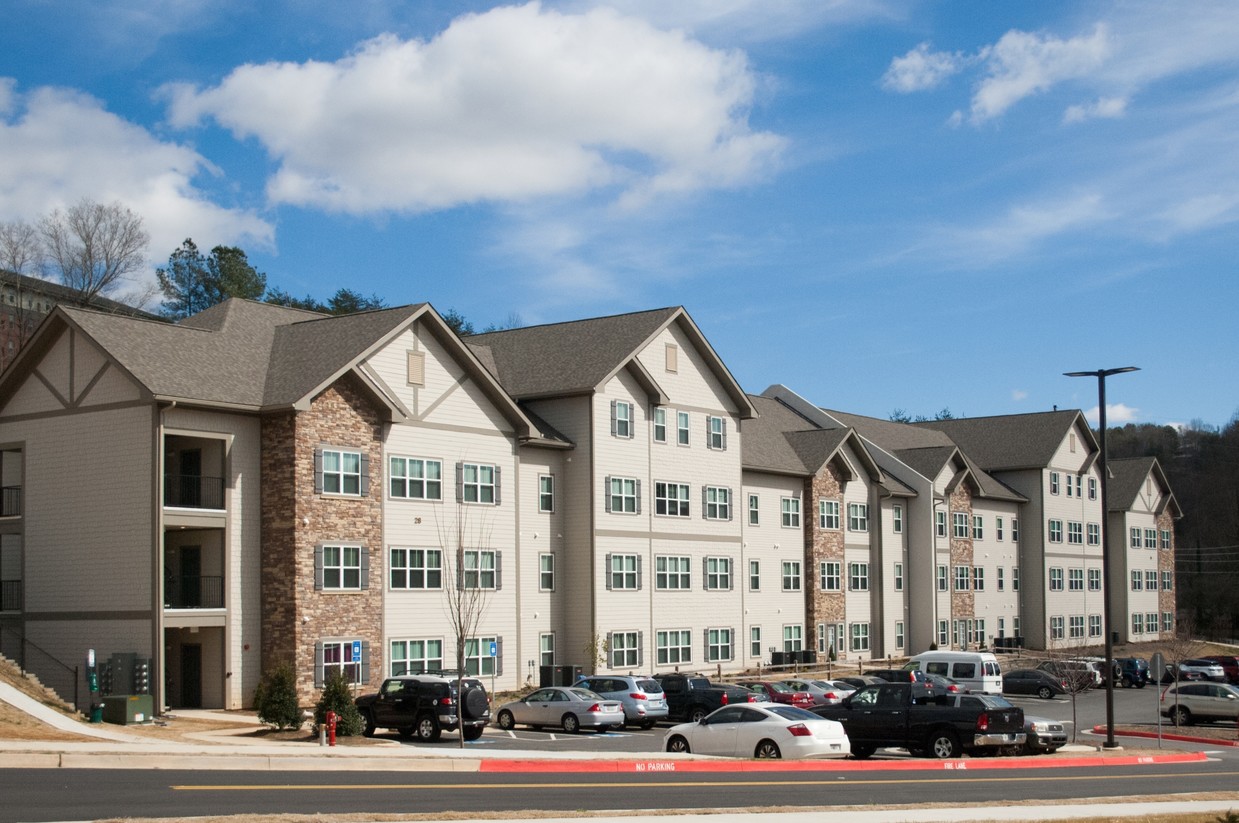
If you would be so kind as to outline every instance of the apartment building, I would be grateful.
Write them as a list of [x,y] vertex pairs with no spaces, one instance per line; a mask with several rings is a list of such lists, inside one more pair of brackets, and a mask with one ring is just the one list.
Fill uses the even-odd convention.
[[[124,652],[150,661],[157,706],[247,706],[263,670],[291,662],[306,704],[332,669],[366,690],[388,675],[457,666],[450,594],[474,591],[485,608],[460,649],[465,669],[503,690],[537,682],[541,666],[567,664],[595,671],[741,670],[771,663],[774,653],[862,660],[921,651],[930,645],[978,647],[1018,636],[1034,648],[1058,645],[1055,616],[1066,618],[1061,645],[1086,645],[1094,634],[1076,635],[1075,615],[1092,616],[1099,556],[1092,541],[1096,444],[1078,412],[1016,418],[1005,425],[1042,448],[1005,459],[985,447],[983,430],[909,426],[821,409],[780,385],[754,396],[744,393],[686,310],[675,307],[458,338],[427,303],[339,317],[232,299],[177,324],[57,306],[0,378],[0,631],[71,665]],[[1169,528],[1177,510],[1159,469],[1133,463],[1131,489],[1108,523],[1140,531],[1141,594],[1122,608],[1173,614],[1173,588],[1159,588],[1173,549],[1147,554],[1145,530]],[[1155,606],[1143,572],[1159,569]]]

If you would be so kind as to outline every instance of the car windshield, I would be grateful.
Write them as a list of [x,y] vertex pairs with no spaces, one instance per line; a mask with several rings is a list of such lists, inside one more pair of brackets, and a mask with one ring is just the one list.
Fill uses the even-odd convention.
[[784,719],[791,720],[818,720],[822,719],[820,716],[806,710],[790,706],[774,704],[767,708],[770,713]]

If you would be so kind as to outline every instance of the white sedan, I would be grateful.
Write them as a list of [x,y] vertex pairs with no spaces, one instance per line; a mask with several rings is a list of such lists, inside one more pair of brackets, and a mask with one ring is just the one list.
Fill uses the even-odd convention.
[[841,758],[850,755],[850,742],[841,724],[802,709],[782,704],[749,703],[724,706],[696,723],[685,723],[672,727],[664,737],[665,751],[756,758]]

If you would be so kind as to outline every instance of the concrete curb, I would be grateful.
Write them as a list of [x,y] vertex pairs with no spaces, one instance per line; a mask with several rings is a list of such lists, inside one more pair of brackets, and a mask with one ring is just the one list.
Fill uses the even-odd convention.
[[[1207,745],[1214,745],[1222,747],[1239,747],[1239,738],[1233,740],[1205,737],[1198,737],[1174,733],[1167,734],[1163,732],[1159,734],[1161,739]],[[1115,730],[1114,735],[1119,736],[1125,736],[1149,739],[1158,739],[1159,735],[1155,732],[1151,732],[1120,730]],[[1105,735],[1108,727],[1099,724],[1092,729],[1094,734]]]

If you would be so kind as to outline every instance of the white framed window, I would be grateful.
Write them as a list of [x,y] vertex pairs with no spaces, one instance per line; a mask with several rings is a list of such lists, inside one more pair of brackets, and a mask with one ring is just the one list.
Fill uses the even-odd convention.
[[898,534],[903,532],[903,505],[892,505],[892,526],[893,532]]
[[661,481],[655,481],[655,514],[660,516],[689,517],[689,484]]
[[706,662],[712,662],[729,661],[734,659],[733,629],[727,628],[709,628],[705,632]]
[[1049,591],[1063,591],[1064,587],[1064,575],[1062,567],[1051,567],[1049,570]]
[[969,519],[967,513],[961,512],[952,512],[952,536],[957,539],[967,539],[969,536]]
[[1099,637],[1103,636],[1102,619],[1100,614],[1090,614],[1088,617],[1088,637]]
[[478,549],[473,550],[467,549],[463,551],[462,581],[461,585],[466,589],[496,590],[501,588],[500,573],[500,567],[501,555],[499,551]]
[[1019,523],[1018,518],[1012,518],[1011,528],[1012,536],[1012,541],[1018,543],[1019,541]]
[[705,589],[713,591],[732,591],[732,559],[727,557],[706,557],[704,561],[705,569]]
[[1130,530],[1130,548],[1135,549],[1141,548],[1142,544],[1142,532],[1140,528],[1136,527],[1132,527]]
[[783,652],[797,652],[803,650],[803,627],[800,625],[785,625],[783,628]]
[[751,592],[760,590],[760,561],[752,558],[749,562],[749,584]]
[[657,664],[666,665],[688,663],[692,661],[691,644],[691,630],[683,630],[660,630],[656,632],[656,646]]
[[1084,591],[1084,570],[1080,568],[1072,568],[1068,570],[1068,591]]
[[849,563],[849,588],[853,591],[867,591],[869,587],[869,564],[862,562]]
[[686,556],[657,556],[655,560],[656,564],[656,590],[688,590],[691,586],[690,558]]
[[751,493],[748,497],[748,518],[749,524],[754,526],[759,525],[759,496]]
[[1139,570],[1131,570],[1131,578],[1130,587],[1131,591],[1139,591],[1143,590],[1143,573]]
[[1167,611],[1162,613],[1161,618],[1162,632],[1167,633],[1173,632],[1174,624],[1173,612]]
[[834,592],[841,591],[842,587],[841,580],[841,563],[837,561],[822,561],[819,566],[820,587],[822,591],[829,591]]
[[1161,549],[1171,549],[1172,530],[1160,530],[1160,539],[1161,541],[1160,545]]
[[1132,613],[1131,616],[1132,634],[1144,634],[1144,617],[1143,613]]
[[1067,474],[1065,478],[1065,492],[1067,497],[1073,497],[1074,493],[1071,474]]
[[1101,576],[1101,570],[1098,568],[1089,568],[1087,571],[1088,584],[1087,585],[1089,591],[1101,591],[1102,587]]
[[613,513],[641,514],[640,495],[641,481],[634,478],[608,476],[605,480],[606,490],[606,511]]
[[948,620],[943,619],[938,621],[937,640],[939,646],[945,648],[949,645],[950,639],[950,630]]
[[389,496],[393,499],[409,499],[442,500],[442,461],[398,456],[390,456],[389,461]]
[[539,591],[555,591],[555,555],[548,553],[541,553],[539,556]]
[[945,592],[949,590],[948,566],[941,564],[937,566],[937,588],[939,592]]
[[554,633],[541,633],[539,636],[539,657],[540,665],[545,666],[555,665],[555,637]]
[[1145,613],[1145,619],[1146,631],[1149,633],[1157,633],[1158,629],[1158,614],[1155,612]]
[[392,548],[389,553],[389,574],[390,588],[394,590],[413,589],[427,589],[436,590],[442,588],[442,553],[440,549]]
[[782,591],[801,591],[801,563],[798,561],[782,561]]
[[[474,638],[468,638],[465,642],[465,662],[466,674],[477,677],[502,674],[502,638],[497,636],[483,636]],[[495,650],[495,656],[491,655],[492,644]]]
[[783,527],[795,528],[799,528],[801,524],[800,519],[800,499],[792,497],[781,497],[781,521]]
[[622,439],[632,439],[634,429],[633,412],[634,408],[632,403],[625,401],[615,400],[611,402],[612,430],[612,436]]
[[365,588],[365,578],[368,571],[368,552],[358,545],[323,545],[316,548],[315,554],[316,576],[316,588],[325,591],[341,591],[360,590]]
[[1100,525],[1097,523],[1087,523],[1087,544],[1091,546],[1100,546]]
[[868,651],[870,647],[870,627],[868,623],[852,623],[851,628],[850,637],[851,641],[850,648],[852,652],[861,652]]
[[498,467],[493,465],[461,462],[457,464],[459,498],[462,502],[495,505],[499,504],[499,481],[500,471]]
[[608,572],[608,590],[636,590],[640,588],[640,578],[641,560],[640,556],[633,554],[608,554],[606,560]]
[[1163,570],[1161,573],[1161,589],[1165,591],[1169,591],[1173,590],[1173,572],[1168,570]]
[[1001,565],[996,568],[996,587],[999,592],[1005,591],[1005,570]]
[[443,643],[442,639],[400,639],[390,641],[389,670],[392,677],[444,670]]
[[904,587],[904,567],[903,563],[894,563],[894,569],[893,582],[895,591],[903,591]]
[[642,665],[641,632],[635,631],[616,631],[609,635],[610,664],[612,669],[632,669]]
[[1145,575],[1145,589],[1149,591],[1157,591],[1158,587],[1158,574],[1156,570],[1146,570]]
[[676,415],[677,427],[677,444],[683,446],[690,446],[690,417],[688,412],[681,411],[677,411]]
[[1061,520],[1055,519],[1049,519],[1048,524],[1049,529],[1048,540],[1052,543],[1063,543],[1063,524]]
[[954,567],[954,591],[965,591],[969,590],[971,571],[969,566],[958,565]]
[[1083,492],[1082,485],[1083,481],[1081,476],[1077,475],[1075,477],[1075,493],[1076,497],[1081,498],[1083,497]]
[[315,451],[316,493],[350,496],[361,496],[365,494],[366,481],[368,472],[364,471],[368,462],[367,456],[360,451],[329,448],[322,448]]
[[995,539],[1000,542],[1004,540],[1004,518],[1000,516],[995,518]]
[[1083,545],[1084,541],[1084,532],[1082,523],[1073,521],[1068,521],[1067,526],[1067,542],[1071,545]]
[[703,489],[703,510],[705,519],[716,520],[731,520],[731,489],[726,487],[706,486]]
[[1012,591],[1019,591],[1020,587],[1019,582],[1019,567],[1012,567]]
[[539,475],[538,507],[539,513],[554,513],[554,479],[553,475]]
[[666,409],[662,407],[654,408],[653,423],[653,440],[657,443],[667,443],[667,420]]
[[1088,491],[1088,500],[1097,500],[1097,479],[1089,476],[1087,485]]
[[1146,528],[1144,531],[1144,547],[1148,549],[1155,549],[1158,544],[1158,539],[1157,530],[1155,529]]
[[905,625],[903,621],[895,621],[895,647],[898,649],[905,649]]
[[1051,495],[1058,495],[1060,488],[1060,476],[1058,472],[1050,472],[1050,491]]
[[942,511],[937,511],[935,514],[935,533],[938,538],[945,538],[947,535],[947,529],[946,512]]
[[826,529],[836,530],[840,529],[840,503],[836,500],[819,500],[819,528]]
[[974,515],[972,519],[972,538],[975,540],[980,540],[984,539],[984,534],[983,517],[979,515]]
[[868,532],[868,505],[861,503],[848,503],[848,530],[854,532]]
[[1064,639],[1064,618],[1061,616],[1051,616],[1051,639],[1056,640],[1060,640]]
[[[320,640],[316,644],[315,686],[319,688],[337,671],[342,673],[348,683],[358,685],[368,681],[369,642],[362,640],[346,639],[336,640]],[[360,655],[353,654],[360,645]]]
[[707,416],[707,448],[714,450],[725,450],[727,446],[726,419],[718,416]]
[[753,625],[750,629],[750,657],[762,658],[762,646],[761,627]]
[[985,581],[984,568],[981,566],[974,566],[972,569],[972,587],[974,591],[983,591],[985,586]]

